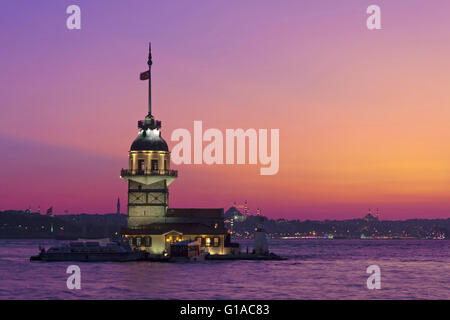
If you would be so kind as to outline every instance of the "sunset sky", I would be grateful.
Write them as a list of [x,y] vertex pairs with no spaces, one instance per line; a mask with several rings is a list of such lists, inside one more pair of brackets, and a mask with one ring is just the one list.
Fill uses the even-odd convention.
[[[60,1],[3,1],[0,10],[0,145],[1,151],[0,210],[54,207],[54,213],[114,213],[117,196],[121,197],[122,213],[126,211],[126,183],[119,178],[120,169],[128,166],[128,149],[138,133],[136,121],[145,118],[147,107],[147,82],[139,81],[139,73],[146,70],[148,41],[152,42],[153,56],[152,79],[154,116],[162,122],[162,135],[171,148],[177,143],[170,140],[171,133],[179,127],[193,131],[193,121],[202,120],[204,128],[233,129],[280,129],[280,165],[278,175],[260,176],[259,165],[172,165],[180,177],[171,185],[169,206],[174,207],[225,207],[247,200],[252,214],[258,208],[269,218],[308,219],[343,219],[364,216],[369,208],[380,208],[381,219],[450,218],[450,34],[450,1],[313,0],[193,1]],[[382,30],[368,30],[366,9],[371,3],[381,6]],[[71,3],[81,6],[81,30],[68,30],[66,9]]]

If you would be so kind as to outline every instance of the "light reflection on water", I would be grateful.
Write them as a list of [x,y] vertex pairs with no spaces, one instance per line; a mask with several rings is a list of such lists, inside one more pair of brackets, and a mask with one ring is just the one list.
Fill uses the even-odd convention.
[[[58,242],[51,240],[0,240],[0,299],[7,299],[412,299],[450,299],[450,241],[416,240],[270,240],[270,250],[290,259],[285,261],[213,261],[201,263],[181,264],[139,262],[120,263],[52,263],[30,262],[29,257],[36,254],[39,243],[49,247]],[[367,290],[366,285],[366,267],[375,263],[381,267],[381,290]],[[78,264],[81,269],[81,290],[69,290],[66,286],[66,267],[72,264]],[[251,241],[241,241],[244,250],[247,245],[251,248]]]

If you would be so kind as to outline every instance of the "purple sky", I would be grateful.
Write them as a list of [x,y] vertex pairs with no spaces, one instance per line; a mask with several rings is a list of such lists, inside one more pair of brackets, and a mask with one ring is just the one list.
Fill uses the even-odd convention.
[[[118,195],[126,205],[126,183],[119,179],[120,168],[127,166],[127,150],[137,134],[136,122],[145,116],[147,101],[146,83],[138,80],[139,73],[145,70],[148,40],[152,42],[154,64],[152,69],[154,114],[163,122],[163,136],[171,148],[170,133],[177,128],[192,129],[194,120],[202,120],[205,128],[255,128],[280,129],[280,170],[276,176],[261,176],[255,165],[171,166],[179,172],[179,178],[171,186],[170,207],[226,207],[248,200],[252,214],[258,206],[266,216],[302,219],[337,219],[363,216],[369,207],[379,209],[384,219],[449,217],[450,207],[449,93],[450,67],[449,1],[367,1],[363,0],[327,1],[132,1],[10,1],[2,3],[0,37],[2,48],[0,52],[0,139],[2,175],[0,186],[0,210],[53,205],[56,212],[113,212]],[[382,30],[370,31],[366,28],[366,7],[376,3],[382,8]],[[81,8],[82,30],[66,29],[66,6],[77,3]]]

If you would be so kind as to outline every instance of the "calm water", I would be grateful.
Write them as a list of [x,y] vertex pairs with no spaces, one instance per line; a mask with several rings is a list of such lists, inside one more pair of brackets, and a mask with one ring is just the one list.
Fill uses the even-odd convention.
[[[38,245],[43,244],[47,247],[58,241],[32,240],[0,240],[0,299],[7,299],[450,299],[450,241],[400,240],[270,240],[271,251],[287,257],[288,261],[238,261],[222,262],[216,261],[188,264],[150,263],[146,262],[116,263],[51,263],[29,262],[29,256],[36,254]],[[66,267],[72,264],[78,264],[81,269],[81,290],[68,290],[66,286]],[[368,290],[366,286],[366,267],[376,263],[381,269],[381,290]],[[252,242],[242,241],[243,249]]]

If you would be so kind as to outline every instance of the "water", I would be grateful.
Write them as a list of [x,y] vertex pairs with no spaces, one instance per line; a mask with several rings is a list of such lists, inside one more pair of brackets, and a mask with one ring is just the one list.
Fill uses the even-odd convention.
[[[54,263],[30,262],[29,257],[36,254],[38,245],[43,244],[47,247],[59,242],[44,240],[0,240],[0,299],[7,299],[450,299],[450,241],[416,240],[270,240],[270,250],[290,259],[286,261],[212,261],[200,263],[180,264],[137,262],[121,263]],[[366,284],[366,267],[376,263],[381,269],[381,290],[368,290]],[[75,264],[81,268],[81,290],[69,290],[66,286],[66,267]],[[251,247],[251,241],[241,241],[244,250],[247,245]]]

